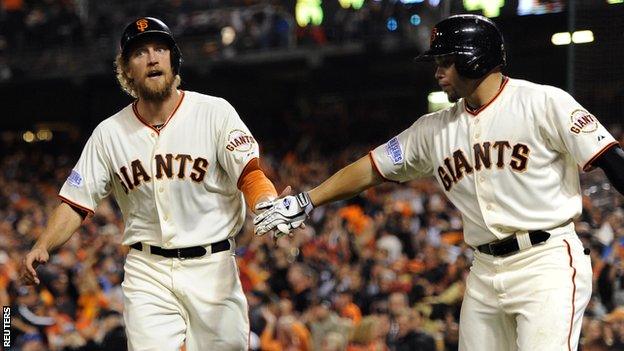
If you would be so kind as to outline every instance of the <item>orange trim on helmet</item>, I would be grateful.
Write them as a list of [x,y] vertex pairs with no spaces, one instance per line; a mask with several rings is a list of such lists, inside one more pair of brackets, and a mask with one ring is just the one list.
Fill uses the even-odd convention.
[[159,135],[161,130],[162,131],[172,118],[175,114],[183,101],[185,96],[185,92],[181,90],[180,89],[181,95],[181,97],[178,103],[174,109],[165,122],[159,130],[155,128],[144,120],[144,119],[140,114],[138,110],[137,105],[138,100],[137,100],[132,104],[132,108],[135,115],[140,122],[157,133]]
[[484,110],[493,103],[502,92],[509,80],[509,78],[505,76],[503,78],[503,82],[495,96],[488,102],[476,110],[470,110],[469,106],[468,106],[466,101],[464,98],[464,105],[466,112],[467,112],[472,115],[475,116]]

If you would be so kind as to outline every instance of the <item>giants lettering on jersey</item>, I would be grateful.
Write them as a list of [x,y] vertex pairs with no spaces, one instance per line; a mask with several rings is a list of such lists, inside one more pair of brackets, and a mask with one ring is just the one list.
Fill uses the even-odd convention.
[[596,131],[598,128],[598,121],[593,115],[586,111],[581,109],[577,109],[571,113],[571,125],[570,130],[573,134],[586,133],[590,133]]
[[[209,163],[207,159],[199,157],[193,159],[191,155],[185,154],[179,154],[175,155],[171,154],[156,154],[154,158],[156,165],[156,174],[154,176],[158,179],[165,177],[169,179],[176,177],[179,179],[185,179],[187,174],[187,169],[191,168],[190,179],[201,184],[206,175]],[[115,174],[120,182],[123,189],[126,194],[137,187],[143,182],[150,182],[151,178],[142,162],[138,159],[132,161],[129,167],[123,166]]]
[[225,148],[229,151],[233,151],[236,150],[242,152],[246,152],[252,150],[255,140],[252,136],[248,135],[243,131],[238,129],[230,132],[228,136],[228,142]]
[[[463,178],[464,174],[471,174],[476,171],[480,171],[483,169],[491,169],[493,164],[499,169],[504,168],[508,164],[514,172],[524,172],[527,168],[530,150],[528,146],[522,143],[518,143],[512,146],[508,141],[498,141],[494,142],[489,142],[477,143],[473,145],[474,160],[469,160],[464,151],[460,149],[454,151],[451,157],[446,157],[443,161],[444,166],[439,166],[437,171],[445,190],[448,191],[458,182]],[[506,155],[510,153],[510,158]]]

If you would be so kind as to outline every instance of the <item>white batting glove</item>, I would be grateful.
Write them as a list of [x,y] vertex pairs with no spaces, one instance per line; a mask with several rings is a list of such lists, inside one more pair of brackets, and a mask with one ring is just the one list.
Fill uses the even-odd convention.
[[272,201],[262,202],[256,205],[256,211],[264,211],[254,218],[255,235],[263,235],[268,232],[275,230],[275,239],[288,234],[294,229],[300,227],[309,214],[312,210],[313,206],[308,194],[304,192],[293,196],[287,196],[283,198],[279,198]]

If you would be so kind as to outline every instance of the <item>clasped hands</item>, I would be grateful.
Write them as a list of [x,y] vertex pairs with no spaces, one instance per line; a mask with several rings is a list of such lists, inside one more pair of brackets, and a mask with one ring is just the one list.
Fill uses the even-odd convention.
[[313,206],[308,193],[304,192],[296,195],[289,195],[270,201],[261,202],[256,205],[255,209],[258,214],[254,219],[254,233],[259,236],[266,234],[268,232],[274,231],[274,240],[289,234],[293,230],[302,226],[304,221],[312,210]]

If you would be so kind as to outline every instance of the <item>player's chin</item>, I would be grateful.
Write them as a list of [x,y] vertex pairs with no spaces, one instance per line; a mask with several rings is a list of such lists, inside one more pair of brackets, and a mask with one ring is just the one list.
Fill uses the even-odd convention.
[[164,79],[159,81],[151,82],[146,82],[141,86],[140,90],[140,94],[144,99],[157,101],[166,99],[171,93],[172,89],[172,84]]
[[459,96],[456,94],[451,92],[447,92],[447,97],[449,101],[450,102],[454,103],[458,101],[459,100]]

